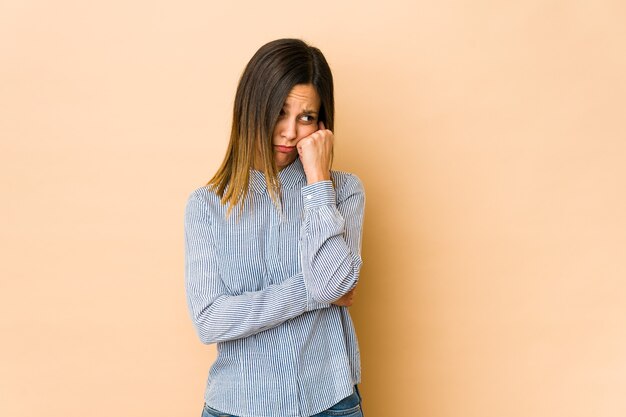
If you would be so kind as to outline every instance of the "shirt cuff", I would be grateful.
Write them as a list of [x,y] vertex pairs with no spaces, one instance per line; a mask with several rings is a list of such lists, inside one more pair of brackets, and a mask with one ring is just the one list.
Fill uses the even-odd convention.
[[302,187],[301,191],[304,202],[304,208],[306,209],[326,205],[336,205],[336,193],[331,180],[323,180]]

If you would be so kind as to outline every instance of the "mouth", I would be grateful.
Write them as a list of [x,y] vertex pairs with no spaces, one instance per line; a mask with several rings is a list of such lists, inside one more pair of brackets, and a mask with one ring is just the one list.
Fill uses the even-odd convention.
[[278,145],[274,145],[275,149],[280,152],[285,153],[289,153],[293,152],[296,148],[295,146],[288,146]]

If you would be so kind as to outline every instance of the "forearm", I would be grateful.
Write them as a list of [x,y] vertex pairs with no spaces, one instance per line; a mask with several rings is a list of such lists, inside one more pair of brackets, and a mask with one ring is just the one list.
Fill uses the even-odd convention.
[[364,202],[364,193],[359,180],[355,179],[350,185],[351,189],[345,199],[338,203],[331,181],[320,182],[303,187],[302,191],[304,199],[305,211],[301,242],[302,266],[306,283],[313,298],[321,302],[332,302],[344,295],[356,285],[362,263],[360,252],[360,247]]
[[298,275],[289,278],[279,284],[272,285],[260,291],[248,292],[234,296],[221,294],[213,299],[208,300],[189,286],[187,292],[189,309],[198,335],[201,341],[206,344],[242,338],[277,326],[287,320],[309,311],[328,306],[314,300],[308,294],[302,275]]

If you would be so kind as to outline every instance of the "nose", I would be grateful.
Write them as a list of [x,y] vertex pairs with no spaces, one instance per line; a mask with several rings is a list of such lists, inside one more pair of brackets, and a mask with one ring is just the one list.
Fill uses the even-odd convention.
[[284,139],[290,141],[297,137],[296,124],[296,120],[285,119],[280,122],[280,136]]

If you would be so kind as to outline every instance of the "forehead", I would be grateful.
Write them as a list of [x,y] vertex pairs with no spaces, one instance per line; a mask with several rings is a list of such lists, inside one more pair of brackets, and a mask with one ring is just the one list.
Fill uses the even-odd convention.
[[318,111],[320,106],[320,99],[315,88],[312,84],[296,84],[291,90],[285,100],[285,107],[301,110],[305,110]]

